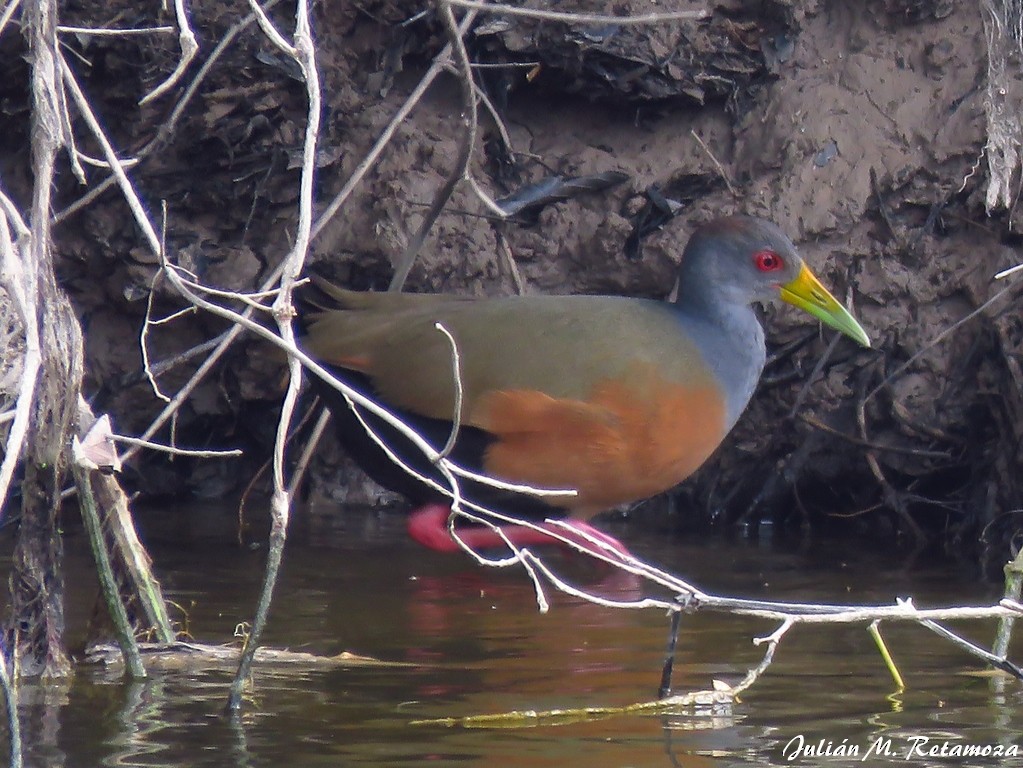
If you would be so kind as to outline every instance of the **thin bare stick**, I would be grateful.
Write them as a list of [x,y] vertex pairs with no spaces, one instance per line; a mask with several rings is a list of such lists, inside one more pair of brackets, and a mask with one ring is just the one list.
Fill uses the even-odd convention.
[[[273,313],[273,307],[260,303],[254,296],[264,297],[269,296],[277,297],[280,291],[280,287],[265,291],[259,291],[252,293],[247,293],[223,290],[208,286],[195,279],[183,278],[182,279],[189,287],[207,294],[238,301],[247,305],[258,311]],[[172,264],[171,268],[182,272],[180,267]],[[295,285],[301,284],[302,281],[297,281]]]
[[855,436],[847,434],[825,423],[814,417],[803,414],[797,414],[797,418],[801,421],[816,429],[855,445],[877,451],[915,456],[923,458],[948,459],[952,456],[946,451],[937,451],[896,446],[891,446],[861,439]]
[[752,644],[757,645],[767,643],[768,647],[762,660],[758,666],[748,672],[745,678],[735,686],[731,688],[730,695],[736,697],[755,683],[772,663],[775,652],[782,638],[794,624],[787,617],[778,629],[769,636],[754,638]]
[[36,279],[34,261],[24,256],[30,246],[31,237],[24,228],[24,223],[19,216],[13,220],[18,231],[22,233],[17,244],[12,239],[8,225],[9,217],[6,204],[0,219],[0,282],[10,298],[22,322],[25,343],[20,384],[13,420],[7,438],[4,457],[0,467],[0,519],[5,508],[11,481],[24,449],[35,396],[35,391],[42,360],[36,309]]
[[526,284],[522,277],[516,261],[507,240],[499,229],[496,232],[496,242],[500,261],[508,270],[515,286],[517,295],[526,295],[528,291]]
[[[23,764],[22,744],[19,715],[18,700],[7,665],[8,654],[3,652],[0,656],[0,688],[2,692],[7,718],[9,745],[9,765],[13,768],[22,768]],[[12,664],[17,664],[16,657],[12,659]]]
[[[169,403],[171,398],[162,392],[151,367],[150,361],[148,340],[150,327],[168,321],[172,318],[165,318],[159,322],[151,320],[157,281],[161,273],[157,272],[153,277],[150,286],[142,329],[140,333],[140,347],[143,363],[143,370],[153,392],[157,398]],[[179,316],[182,312],[174,313],[173,317]]]
[[[280,292],[280,287],[275,287],[270,289],[247,292],[242,292],[219,289],[206,285],[194,279],[182,278],[190,287],[207,294],[241,302],[258,310],[269,312],[273,311],[272,307],[261,303],[261,300],[270,298],[276,299]],[[308,278],[294,280],[293,288],[297,288],[309,282]],[[173,268],[183,271],[180,267],[174,266]]]
[[[401,124],[418,104],[429,87],[450,62],[451,46],[449,42],[434,59],[430,67],[402,105],[397,111],[369,151],[331,202],[320,215],[312,232],[314,238],[318,236],[346,202],[368,172],[373,167]],[[468,14],[459,27],[459,35],[464,34],[468,29],[473,19]]]
[[[76,149],[75,152],[75,158],[90,166],[105,169],[110,169],[110,164],[105,161],[90,156],[81,151]],[[121,158],[121,165],[126,169],[132,168],[140,161],[136,158]]]
[[454,447],[459,433],[462,420],[463,404],[463,391],[460,355],[454,337],[442,323],[436,322],[433,326],[446,337],[450,345],[453,382],[455,389],[455,397],[452,424],[449,436],[444,446],[438,454],[438,460],[446,459]]
[[173,455],[209,458],[220,458],[241,456],[244,452],[240,449],[209,450],[197,449],[184,449],[123,435],[114,434],[110,437],[115,441]]
[[288,491],[289,497],[293,498],[308,469],[309,464],[330,421],[331,415],[328,409],[324,408],[321,412],[318,419],[305,443],[301,454],[292,472],[292,476]]
[[0,34],[2,34],[10,20],[20,6],[20,0],[11,0],[5,7],[2,14],[0,14]]
[[[309,17],[308,0],[298,0],[296,12],[295,41],[293,46],[280,36],[254,0],[250,0],[250,6],[265,34],[284,52],[295,60],[301,69],[306,87],[308,107],[299,190],[299,214],[295,243],[282,264],[280,290],[274,301],[272,310],[281,339],[290,346],[294,346],[292,291],[308,252],[311,236],[313,208],[313,183],[321,110],[321,94]],[[289,383],[282,407],[273,451],[273,490],[271,498],[271,521],[270,547],[264,579],[251,631],[240,656],[238,668],[232,684],[227,704],[228,711],[236,712],[240,709],[243,690],[267,619],[283,553],[290,513],[291,500],[284,475],[284,456],[293,412],[301,389],[303,370],[301,363],[294,355],[288,355]]]
[[919,622],[924,626],[972,655],[987,661],[990,665],[1014,675],[1019,678],[1023,675],[1019,667],[1002,656],[992,653],[956,634],[947,628],[930,619]]
[[[213,370],[232,343],[243,333],[243,326],[235,325],[222,335],[219,343],[209,356],[205,358],[189,379],[175,394],[142,434],[139,439],[147,439],[155,435],[168,420],[172,418],[198,385],[203,381],[208,373]],[[142,448],[133,446],[122,455],[121,460],[126,462],[132,459]],[[252,309],[248,309],[244,312],[251,313]]]
[[[152,139],[136,154],[136,158],[141,161],[163,146],[175,129],[185,110],[216,63],[234,40],[255,21],[255,16],[250,14],[230,28],[201,67],[172,110],[168,119],[161,123],[156,136]],[[117,182],[111,175],[92,188],[80,198],[61,211],[53,215],[51,223],[56,224],[84,209]],[[281,0],[268,0],[263,9],[268,10],[278,4]]]
[[160,85],[139,101],[139,105],[142,106],[158,98],[174,87],[181,78],[196,55],[199,49],[195,36],[190,26],[188,15],[184,6],[184,0],[174,0],[175,16],[179,30],[179,45],[181,49],[181,56],[175,69]]
[[643,598],[636,600],[617,600],[600,596],[574,586],[559,577],[541,560],[526,548],[523,552],[544,575],[561,591],[574,596],[605,607],[624,609],[642,609],[655,608],[661,610],[670,610],[675,606],[672,601],[654,598]]
[[[473,79],[473,85],[476,96],[480,101],[486,107],[492,118],[504,145],[509,153],[515,154],[512,144],[510,134],[500,114],[487,93]],[[478,64],[472,64],[473,69],[480,67]],[[535,62],[532,66],[536,66]]]
[[251,11],[255,16],[257,22],[262,32],[269,38],[272,43],[288,56],[298,61],[299,55],[296,47],[287,41],[284,37],[276,28],[263,9],[253,0],[249,0],[249,6]]
[[446,0],[450,5],[507,16],[519,16],[548,21],[582,24],[609,24],[634,25],[657,24],[670,21],[687,20],[699,20],[705,18],[710,14],[705,10],[657,13],[628,16],[621,16],[568,12],[558,12],[525,8],[496,3],[482,2],[475,0]]
[[[438,190],[417,231],[404,250],[395,267],[395,273],[389,285],[388,290],[397,292],[401,290],[427,236],[452,194],[457,184],[466,175],[474,146],[478,122],[472,72],[462,36],[463,32],[456,22],[448,0],[438,0],[438,11],[446,29],[455,61],[461,71],[460,81],[463,105],[463,111],[460,117],[462,135],[455,164],[444,184]],[[476,11],[469,11],[462,23],[471,25],[476,15]]]
[[840,333],[834,333],[824,352],[817,360],[809,376],[807,376],[787,416],[788,419],[793,419],[802,409],[803,404],[810,391],[810,387],[814,384],[836,348],[841,337]]
[[691,129],[690,133],[712,162],[726,185],[730,194],[735,198],[736,192],[726,171],[720,162],[701,137],[696,133],[695,129]]
[[994,279],[999,280],[1012,275],[1020,271],[1023,271],[1023,264],[1019,264],[1015,266],[1001,271],[995,274]]
[[170,26],[147,27],[119,29],[91,27],[81,27],[58,25],[56,28],[58,33],[92,36],[118,37],[174,33],[174,27]]
[[130,209],[152,252],[158,255],[161,251],[160,240],[120,160],[117,156],[93,112],[91,106],[81,90],[73,73],[63,56],[59,56],[59,62],[61,75],[65,86],[69,89],[80,112],[94,138],[98,142]]
[[[0,189],[0,208],[7,218],[10,225],[13,225],[15,238],[20,241],[21,239],[30,236],[30,230],[21,215],[17,208],[7,195]],[[9,232],[7,237],[10,238]]]
[[[904,502],[904,495],[899,493],[888,480],[873,450],[867,450],[864,454],[868,466],[881,488],[885,503],[896,512],[912,534],[916,542],[923,542],[927,540],[923,530],[910,513]],[[860,397],[856,405],[857,424],[860,432],[861,439],[865,442],[870,442],[867,432],[867,424],[865,408],[866,397]]]
[[908,359],[898,366],[865,396],[864,400],[870,400],[892,381],[904,372],[912,363],[963,325],[984,312],[989,307],[1020,286],[1010,285],[1000,290],[978,307],[939,333],[926,343]]
[[507,213],[502,209],[497,204],[488,193],[484,190],[471,173],[467,173],[465,177],[473,190],[487,209],[501,220],[508,219]]

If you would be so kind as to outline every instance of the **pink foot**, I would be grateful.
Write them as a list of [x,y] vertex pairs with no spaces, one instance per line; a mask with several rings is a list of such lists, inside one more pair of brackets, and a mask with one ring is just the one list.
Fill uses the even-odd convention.
[[[501,527],[502,531],[513,544],[520,547],[559,545],[566,548],[575,549],[571,545],[547,535],[544,531],[549,531],[573,542],[585,551],[624,558],[632,557],[626,547],[618,540],[582,521],[566,520],[563,525],[540,523],[539,530],[523,526],[507,525]],[[455,552],[460,550],[458,543],[450,536],[447,525],[450,508],[441,504],[429,504],[412,511],[407,526],[410,537],[427,548],[442,552]],[[501,535],[486,527],[463,527],[459,528],[458,534],[462,541],[472,549],[479,550],[505,548],[507,544]],[[607,548],[594,544],[589,538],[604,543]]]

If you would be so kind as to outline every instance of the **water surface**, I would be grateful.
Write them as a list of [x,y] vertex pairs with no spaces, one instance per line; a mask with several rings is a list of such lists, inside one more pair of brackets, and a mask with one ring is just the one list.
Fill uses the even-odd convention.
[[[627,715],[557,726],[487,729],[409,725],[414,720],[529,710],[625,705],[654,698],[663,658],[668,622],[660,610],[621,611],[554,594],[551,612],[540,615],[529,580],[518,570],[484,570],[463,556],[445,556],[423,550],[405,538],[402,517],[392,513],[302,514],[295,521],[265,643],[329,655],[346,650],[407,665],[360,668],[257,668],[243,716],[234,722],[221,716],[233,668],[156,671],[145,681],[127,684],[104,669],[81,668],[67,688],[28,687],[23,693],[28,766],[326,766],[357,765],[506,766],[845,765],[1022,765],[1023,759],[924,757],[919,752],[966,743],[980,747],[1021,743],[1020,686],[974,675],[981,665],[923,627],[884,625],[884,632],[909,689],[893,696],[894,685],[864,627],[797,627],[785,638],[769,671],[736,705],[667,716]],[[802,601],[874,603],[912,594],[918,605],[981,604],[997,600],[997,589],[952,564],[924,558],[906,567],[904,552],[853,551],[846,541],[801,548],[714,537],[678,539],[624,525],[613,529],[636,553],[710,591],[731,595]],[[260,536],[239,547],[232,514],[196,505],[192,510],[148,512],[140,522],[168,596],[187,610],[187,629],[198,641],[228,642],[253,612],[266,552]],[[763,656],[750,640],[776,628],[771,622],[708,613],[685,617],[677,655],[675,690],[708,689],[715,678],[734,684]],[[93,606],[95,590],[82,536],[68,534],[69,622],[80,632]],[[577,561],[560,564],[576,580],[616,596],[635,595],[637,584]],[[990,643],[991,623],[962,627],[979,642]],[[892,754],[864,756],[880,740],[890,739]],[[830,758],[809,756],[807,744],[831,752]],[[835,756],[856,748],[857,758]]]

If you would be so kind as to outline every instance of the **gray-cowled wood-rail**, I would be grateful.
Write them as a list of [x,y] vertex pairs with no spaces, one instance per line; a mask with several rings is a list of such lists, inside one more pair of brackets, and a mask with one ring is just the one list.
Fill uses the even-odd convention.
[[[351,292],[316,280],[303,319],[302,347],[351,385],[389,408],[440,450],[451,434],[456,402],[451,343],[434,325],[439,322],[452,334],[460,357],[462,393],[460,428],[450,458],[463,467],[513,483],[576,492],[573,496],[536,497],[463,480],[462,496],[485,507],[530,520],[569,517],[574,528],[618,544],[584,522],[594,514],[669,490],[700,467],[728,434],[752,396],[766,361],[764,332],[751,304],[782,299],[867,347],[870,341],[859,323],[825,289],[801,259],[789,238],[773,222],[732,215],[697,228],[683,250],[675,301],[589,295],[480,298],[440,295]],[[437,550],[456,549],[446,526],[449,499],[397,467],[367,434],[344,400],[320,381],[316,389],[333,411],[345,449],[377,482],[408,497],[419,508],[410,516],[409,531],[416,540]],[[438,471],[409,440],[371,414],[363,415],[368,424],[411,468],[446,485]],[[501,538],[486,528],[461,527],[458,534],[472,546],[502,545]],[[516,544],[534,543],[546,535],[517,525],[501,529]]]

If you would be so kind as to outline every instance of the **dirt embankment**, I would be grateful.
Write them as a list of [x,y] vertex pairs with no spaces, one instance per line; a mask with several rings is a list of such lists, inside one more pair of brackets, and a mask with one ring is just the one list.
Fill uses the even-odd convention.
[[[568,177],[622,171],[629,180],[611,189],[547,205],[523,222],[494,223],[465,184],[450,199],[410,277],[409,288],[498,295],[515,289],[498,253],[506,244],[529,291],[663,295],[671,288],[681,244],[696,223],[721,213],[741,211],[773,218],[791,235],[826,283],[852,300],[877,349],[862,352],[842,340],[834,348],[794,312],[766,312],[772,360],[755,401],[717,457],[681,490],[685,521],[773,518],[820,525],[837,512],[871,533],[912,535],[914,526],[956,548],[1002,558],[1005,542],[1020,528],[1023,330],[1011,296],[935,342],[936,338],[995,294],[993,273],[1020,260],[1009,218],[985,215],[985,51],[982,18],[972,3],[792,1],[751,2],[719,2],[705,21],[586,27],[487,15],[466,38],[475,61],[528,65],[481,70],[481,81],[508,131],[508,147],[485,112],[472,169],[496,198],[553,173]],[[178,118],[172,112],[182,93],[140,109],[135,102],[177,63],[173,38],[67,38],[84,62],[79,75],[122,152],[130,156],[168,127],[164,141],[132,173],[154,210],[167,201],[167,248],[206,282],[223,288],[252,289],[285,252],[294,231],[297,171],[304,121],[304,89],[292,69],[252,27],[228,47]],[[444,43],[441,27],[418,3],[329,1],[319,6],[315,23],[325,102],[318,198],[325,204],[339,190]],[[141,431],[161,407],[141,374],[138,336],[155,268],[117,195],[110,192],[62,218],[57,232],[62,278],[86,324],[88,384],[97,411],[110,411],[122,432]],[[382,287],[458,153],[458,87],[443,77],[413,113],[345,209],[315,243],[315,256],[351,287]],[[189,401],[176,424],[179,443],[248,447],[246,461],[189,463],[150,456],[135,468],[132,481],[147,493],[237,493],[267,454],[279,390],[278,367],[255,342],[239,346]],[[0,86],[0,126],[10,147],[27,146],[20,40],[8,34],[0,42],[7,83]],[[191,316],[151,330],[152,359],[167,360],[222,330],[211,318]],[[373,493],[327,445],[316,466],[320,491],[335,499],[362,500]],[[65,24],[153,25],[137,6],[82,2],[66,9]],[[202,3],[193,9],[204,58],[240,18],[234,4]],[[678,214],[627,256],[625,244],[657,194],[682,205]],[[23,203],[29,184],[25,153],[7,152],[0,165],[0,178]],[[682,0],[617,3],[615,14],[698,7]],[[201,357],[160,375],[161,387],[172,393],[194,369]],[[154,308],[165,315],[183,303],[158,283]],[[59,195],[70,206],[83,192],[66,173]]]

